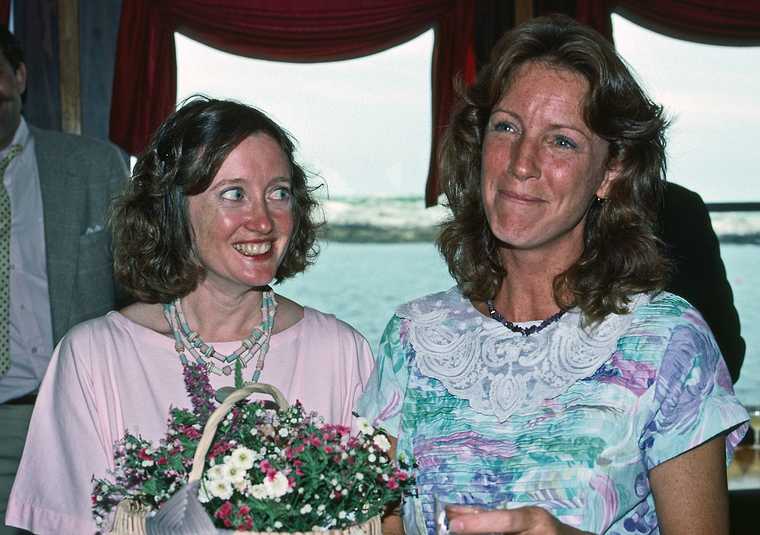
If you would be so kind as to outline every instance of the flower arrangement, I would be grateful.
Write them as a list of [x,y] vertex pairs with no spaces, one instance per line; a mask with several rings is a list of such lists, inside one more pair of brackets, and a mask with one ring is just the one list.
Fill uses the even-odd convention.
[[[397,467],[389,457],[390,442],[385,434],[360,417],[358,433],[352,434],[346,426],[326,424],[315,413],[306,413],[300,403],[279,411],[268,409],[262,401],[239,402],[220,424],[207,456],[207,467],[201,480],[199,499],[217,527],[253,531],[319,531],[352,527],[380,514],[412,487],[412,479],[404,467]],[[171,408],[166,437],[156,446],[138,436],[127,433],[116,445],[112,479],[95,479],[92,500],[93,515],[101,527],[122,499],[129,499],[154,512],[187,482],[196,448],[206,422],[216,406],[205,368],[189,364],[185,369],[185,383],[193,405],[193,410]]]

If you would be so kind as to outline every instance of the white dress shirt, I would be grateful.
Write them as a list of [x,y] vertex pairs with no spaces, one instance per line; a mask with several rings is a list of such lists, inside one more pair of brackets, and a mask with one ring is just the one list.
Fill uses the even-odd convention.
[[[34,140],[23,117],[11,144],[20,144],[23,148],[22,152],[12,160],[5,173],[4,183],[10,199],[12,217],[10,255],[10,346],[11,366],[6,375],[0,378],[0,403],[28,394],[39,386],[53,351],[53,340],[46,260],[42,197]],[[9,149],[10,145],[0,152],[0,160]]]

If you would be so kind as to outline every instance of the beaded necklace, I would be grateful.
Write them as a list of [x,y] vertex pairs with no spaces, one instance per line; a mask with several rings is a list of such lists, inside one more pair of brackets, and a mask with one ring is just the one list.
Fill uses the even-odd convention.
[[183,365],[189,364],[188,353],[197,364],[201,364],[211,373],[228,376],[236,372],[236,383],[241,382],[241,369],[245,367],[254,355],[258,354],[255,369],[252,375],[251,382],[258,382],[262,371],[271,336],[277,304],[272,290],[268,289],[262,293],[261,313],[262,317],[261,323],[253,329],[250,335],[242,341],[241,346],[229,355],[223,355],[216,351],[214,347],[204,342],[198,333],[190,328],[185,318],[179,298],[170,303],[163,305],[164,314],[172,330],[175,341],[175,348]]
[[503,324],[508,329],[513,332],[528,336],[539,332],[560,319],[565,314],[566,310],[561,310],[541,322],[540,324],[523,327],[512,322],[503,317],[495,308],[492,300],[486,300],[486,304],[491,318]]

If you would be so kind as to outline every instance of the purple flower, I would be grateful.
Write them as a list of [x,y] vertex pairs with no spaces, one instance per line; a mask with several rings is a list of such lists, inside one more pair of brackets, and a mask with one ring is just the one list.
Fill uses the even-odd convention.
[[711,392],[714,386],[715,367],[719,357],[715,347],[705,335],[692,326],[680,326],[674,330],[663,360],[655,391],[655,401],[660,405],[660,413],[657,421],[660,434],[676,428],[690,425],[698,416],[703,399]]
[[638,362],[625,359],[619,351],[616,351],[611,358],[594,374],[593,379],[606,383],[615,384],[627,389],[640,397],[654,382],[656,375],[655,369],[647,363],[643,362]]
[[208,373],[205,367],[201,364],[184,364],[183,374],[186,390],[193,406],[193,413],[198,417],[201,427],[205,424],[212,412],[216,409],[216,405],[213,400],[215,395],[214,389],[210,384]]

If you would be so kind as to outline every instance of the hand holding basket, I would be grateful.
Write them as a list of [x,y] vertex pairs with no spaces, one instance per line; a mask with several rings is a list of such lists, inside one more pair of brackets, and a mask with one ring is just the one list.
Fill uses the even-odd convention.
[[[205,508],[199,501],[198,494],[208,452],[212,445],[218,426],[237,403],[255,393],[264,393],[272,397],[280,410],[286,409],[288,405],[287,401],[279,390],[272,385],[253,383],[232,392],[208,419],[194,456],[192,468],[186,485],[174,494],[155,514],[131,500],[123,500],[117,508],[111,535],[173,535],[179,533],[191,533],[195,535],[217,535],[224,534],[259,535],[260,532],[227,530],[215,527]],[[319,534],[339,535],[381,535],[380,517],[376,516],[363,524],[343,530],[320,531]]]

